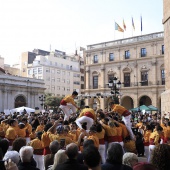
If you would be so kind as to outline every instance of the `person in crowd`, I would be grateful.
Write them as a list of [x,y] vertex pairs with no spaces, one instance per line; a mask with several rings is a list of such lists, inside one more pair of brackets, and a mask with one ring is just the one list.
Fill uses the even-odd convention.
[[160,170],[158,169],[153,165],[147,162],[141,162],[137,163],[137,164],[133,166],[133,170]]
[[114,113],[118,113],[120,115],[118,116],[123,116],[123,120],[129,132],[131,139],[135,139],[134,135],[131,128],[131,111],[130,113],[127,109],[120,105],[119,104],[118,102],[112,101],[114,102],[110,102],[109,105],[110,107]]
[[52,125],[53,124],[49,123],[45,125],[43,135],[42,133],[41,139],[43,146],[44,149],[43,154],[46,155],[51,153],[50,148],[49,150],[49,146],[51,142],[50,138],[50,134],[47,132],[50,127],[51,129]]
[[74,170],[88,170],[87,166],[83,165],[84,164],[80,164],[77,162],[78,150],[78,146],[74,143],[72,143],[66,146],[66,152],[65,152],[68,157],[68,158],[64,163],[60,164],[57,165],[55,169],[56,170],[71,170],[69,169]]
[[159,144],[161,145],[157,145],[154,149],[152,153],[151,159],[151,163],[159,170],[169,170],[170,168],[170,146],[166,144]]
[[26,124],[25,125],[26,135],[26,143],[29,143],[30,141],[30,139],[29,135],[30,135],[32,131],[32,127],[28,122],[27,118],[22,118],[22,123]]
[[2,155],[3,157],[9,148],[9,141],[6,139],[0,139],[0,148],[2,152]]
[[102,164],[102,170],[109,170],[113,169],[118,170],[132,170],[132,168],[126,165],[123,165],[122,163],[123,155],[123,151],[122,146],[118,143],[112,143],[109,147],[107,151],[107,156],[106,163]]
[[105,134],[105,130],[103,129],[101,124],[97,123],[96,126],[96,132],[97,130],[96,136],[98,137],[99,141],[99,149],[98,149],[101,156],[102,162],[103,163],[105,163],[105,142],[104,138]]
[[152,132],[152,129],[150,125],[146,125],[146,129],[144,129],[144,135],[143,139],[144,141],[144,145],[145,155],[148,161],[149,155],[149,139]]
[[24,137],[26,137],[26,133],[25,124],[21,122],[18,124],[19,129],[18,130],[18,137],[26,138]]
[[84,162],[84,163],[89,169],[90,170],[101,170],[101,158],[100,154],[98,150],[94,145],[91,145],[87,147],[83,150]]
[[109,120],[108,125],[104,124],[103,121],[100,120],[99,122],[100,122],[105,131],[107,135],[108,147],[113,143],[118,143],[117,134],[117,130],[113,120]]
[[38,125],[36,129],[36,133],[39,132],[43,132],[44,130],[45,125],[44,124],[44,120],[40,120],[40,125]]
[[9,148],[11,151],[13,141],[15,140],[17,136],[17,132],[15,128],[16,127],[19,125],[17,124],[16,120],[12,119],[9,121],[9,128],[7,129],[5,137],[9,140]]
[[54,161],[54,157],[57,152],[58,152],[59,148],[60,148],[59,143],[57,140],[54,140],[54,141],[50,143],[49,148],[51,152],[51,153],[44,156],[44,160],[45,170],[47,170],[50,165],[53,165]]
[[37,167],[33,165],[32,162],[33,152],[33,148],[30,146],[23,146],[20,150],[19,152],[21,161],[18,166],[18,169],[21,170],[40,170],[39,168],[35,168]]
[[13,143],[12,146],[12,150],[14,150],[18,152],[19,152],[20,149],[24,146],[26,146],[26,139],[24,138],[18,137],[20,138],[16,138]]
[[3,155],[4,157],[2,149],[0,147],[0,169],[2,170],[6,170],[5,167],[3,159]]
[[163,129],[160,125],[158,125],[155,127],[155,131],[151,133],[149,140],[149,154],[148,161],[150,162],[151,155],[153,150],[154,150],[155,146],[159,145],[161,141],[161,137]]
[[37,137],[33,140],[29,142],[31,143],[27,144],[32,147],[34,149],[33,154],[34,152],[33,157],[37,164],[37,168],[41,169],[39,170],[44,170],[44,166],[43,153],[44,150],[43,145],[41,140],[42,132],[38,132],[37,135]]
[[10,159],[15,163],[16,163],[17,166],[20,160],[20,156],[18,152],[16,151],[7,151],[3,158],[4,161],[8,161]]
[[141,133],[139,132],[137,132],[136,136],[135,145],[136,143],[136,148],[138,156],[138,157],[143,156],[144,156],[144,148],[143,137]]
[[70,114],[70,108],[74,114],[75,112],[76,114],[76,108],[79,110],[80,109],[76,104],[74,101],[74,100],[78,95],[78,94],[75,90],[72,94],[72,95],[65,96],[61,101],[60,103],[60,107],[63,111],[65,115],[64,118],[64,120],[69,120]]
[[[30,140],[29,141],[35,139],[36,137],[36,131],[35,133],[36,130],[33,126],[32,131],[29,136],[30,138]],[[28,142],[28,143],[29,143],[30,142]]]
[[6,169],[0,169],[3,170],[18,170],[18,168],[16,164],[17,163],[14,163],[10,158],[9,160],[4,162],[4,168]]
[[170,138],[170,122],[168,120],[167,127],[165,128],[163,128],[164,134],[164,143],[167,143],[168,138]]
[[130,136],[129,136],[125,138],[124,142],[124,146],[125,152],[131,152],[135,154],[137,154],[136,145],[134,140],[131,140]]
[[54,158],[54,162],[53,160],[54,164],[47,170],[55,170],[56,166],[65,162],[68,158],[65,152],[65,150],[60,150],[62,149],[58,150],[59,151],[55,154]]
[[95,111],[91,108],[88,107],[90,106],[86,106],[86,108],[84,108],[81,112],[79,116],[76,120],[76,123],[80,129],[82,129],[82,125],[85,121],[87,123],[86,128],[87,126],[86,131],[87,129],[88,131],[93,124],[95,120],[96,122],[96,116]]
[[126,152],[123,156],[123,164],[126,165],[130,166],[132,169],[134,165],[138,163],[138,158],[136,154],[130,152]]
[[90,139],[94,141],[94,146],[97,148],[99,148],[99,139],[96,134],[96,126],[94,125],[93,124],[90,128],[89,133],[87,139]]

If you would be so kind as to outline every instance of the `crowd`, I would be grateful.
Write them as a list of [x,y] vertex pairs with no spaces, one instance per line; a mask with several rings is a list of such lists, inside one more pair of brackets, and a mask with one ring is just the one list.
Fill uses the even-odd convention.
[[[148,170],[170,170],[170,122],[168,118],[161,117],[159,113],[150,114],[132,113],[127,110],[114,101],[110,103],[109,111],[100,109],[95,111],[87,106],[81,110],[74,101],[74,98],[79,94],[73,91],[72,95],[66,96],[61,102],[61,112],[55,113],[46,112],[37,114],[33,113],[29,114],[24,111],[22,114],[18,113],[14,113],[11,115],[6,115],[2,112],[0,116],[0,170],[68,170],[85,170],[89,169],[96,170]],[[146,162],[139,162],[139,157],[142,157],[145,156],[147,160]]]

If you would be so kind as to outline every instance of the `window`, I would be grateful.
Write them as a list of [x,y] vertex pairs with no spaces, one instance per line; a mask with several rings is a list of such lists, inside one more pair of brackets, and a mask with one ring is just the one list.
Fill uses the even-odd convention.
[[111,53],[109,55],[109,61],[114,61],[114,55],[115,54]]
[[53,86],[52,85],[51,90],[55,90],[55,86]]
[[55,66],[57,66],[57,62],[55,62]]
[[52,65],[52,61],[50,61],[50,65]]
[[32,73],[32,69],[29,69],[28,71],[28,75],[31,75]]
[[55,82],[55,78],[51,78],[51,81],[54,82]]
[[57,78],[57,82],[60,82],[60,78]]
[[70,66],[70,70],[72,70],[72,66]]
[[42,68],[38,68],[38,74],[42,74]]
[[80,82],[76,81],[74,81],[73,84],[80,85]]
[[64,72],[63,70],[62,75],[65,75],[65,71]]
[[84,81],[84,76],[81,76],[81,81]]
[[60,70],[57,70],[57,74],[60,74]]
[[49,74],[50,70],[49,67],[48,69],[47,67],[46,72],[48,72]]
[[113,80],[114,79],[114,75],[112,74],[110,75],[108,75],[108,81]]
[[37,68],[33,69],[33,73],[34,75],[37,74],[37,69],[35,69]]
[[53,70],[52,68],[51,73],[53,73],[54,75],[55,71],[54,68]]
[[65,83],[65,79],[62,79],[62,83]]
[[38,79],[42,79],[42,76],[38,76]]
[[141,57],[146,57],[146,48],[141,48]]
[[124,87],[130,87],[130,73],[124,73]]
[[50,81],[50,77],[46,77],[46,80],[49,81]]
[[57,86],[57,90],[60,90],[60,86]]
[[94,54],[93,63],[98,63],[98,57],[99,56],[95,55]]
[[67,91],[70,91],[70,89],[71,88],[67,87]]
[[164,54],[164,45],[162,45],[162,54]]
[[98,89],[98,76],[93,76],[93,89]]
[[81,84],[81,89],[84,89],[84,84]]
[[70,72],[68,72],[67,75],[70,76]]
[[70,84],[70,80],[67,79],[67,84]]
[[148,72],[147,71],[143,71],[142,73],[141,71],[141,86],[148,86]]
[[161,79],[162,85],[165,85],[165,70],[163,69],[161,69]]
[[130,59],[130,51],[128,50],[126,51],[125,52],[125,59]]

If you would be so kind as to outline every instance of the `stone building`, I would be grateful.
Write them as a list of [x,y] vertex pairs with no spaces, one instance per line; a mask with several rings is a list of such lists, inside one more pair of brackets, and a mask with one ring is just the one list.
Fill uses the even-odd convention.
[[108,107],[108,103],[111,101],[115,94],[111,94],[111,90],[108,86],[108,82],[115,77],[122,83],[122,85],[119,91],[119,95],[118,95],[120,103],[128,109],[134,108],[144,104],[145,105],[152,105],[161,108],[161,94],[165,89],[165,82],[164,59],[164,32],[158,32],[150,34],[138,36],[112,41],[89,45],[87,46],[87,50],[84,50],[85,66],[85,74],[86,80],[85,95],[81,97],[84,98],[87,105],[94,108],[101,108],[103,109]]
[[162,112],[163,114],[167,114],[169,111],[169,115],[167,116],[170,116],[170,25],[170,1],[168,0],[163,0],[163,16],[164,32],[164,38],[165,52],[164,56],[165,70],[165,81],[166,79],[165,88],[166,89],[165,92],[162,94],[161,99],[161,106]]

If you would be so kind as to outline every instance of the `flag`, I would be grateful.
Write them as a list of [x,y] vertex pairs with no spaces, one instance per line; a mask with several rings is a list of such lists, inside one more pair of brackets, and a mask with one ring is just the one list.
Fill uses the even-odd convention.
[[132,19],[132,26],[135,31],[135,24],[134,26],[133,16]]
[[141,18],[141,33],[143,29],[142,24],[142,15]]
[[117,30],[121,32],[125,32],[124,31],[115,21],[115,30]]
[[126,26],[123,18],[123,25],[125,32],[126,30]]

